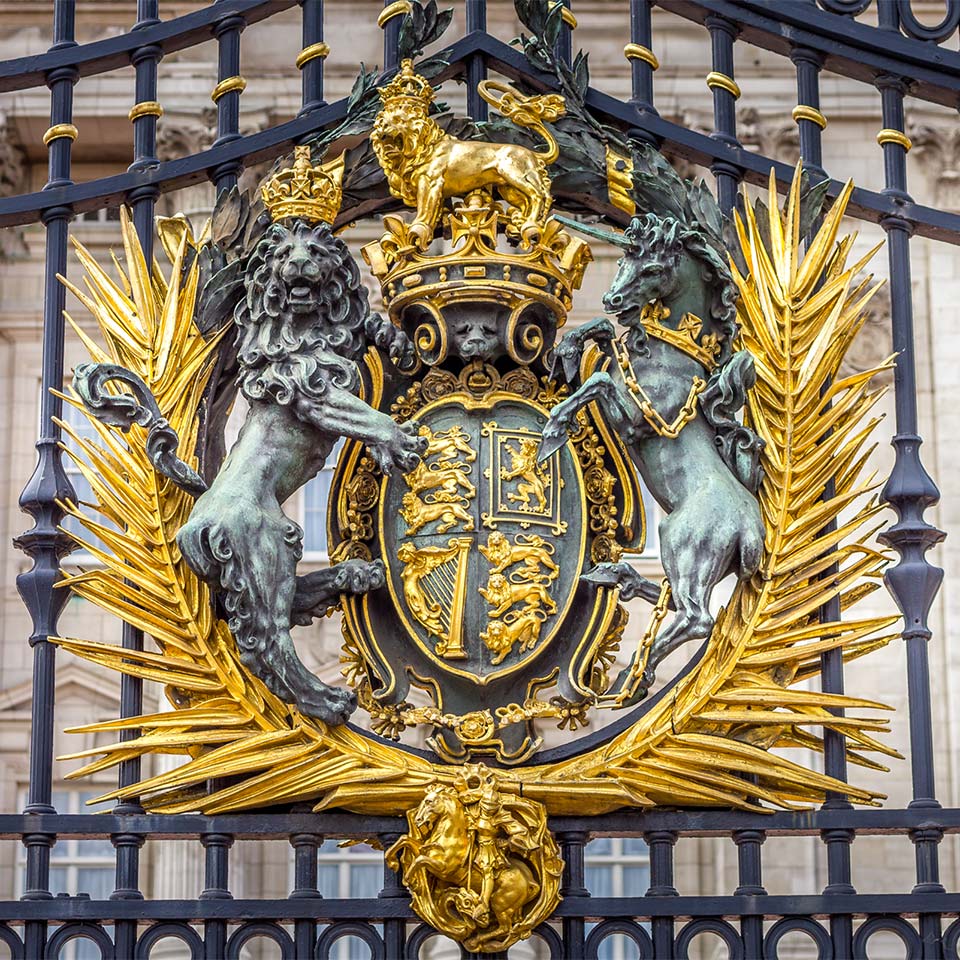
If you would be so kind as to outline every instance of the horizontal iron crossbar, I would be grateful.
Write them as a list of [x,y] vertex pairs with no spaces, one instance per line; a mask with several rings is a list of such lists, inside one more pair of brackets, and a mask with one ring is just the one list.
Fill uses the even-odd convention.
[[[825,70],[872,84],[880,74],[890,74],[911,80],[911,96],[954,107],[960,94],[960,53],[932,43],[920,43],[896,33],[822,11],[813,3],[784,2],[775,5],[766,0],[655,0],[658,6],[698,23],[705,23],[710,16],[720,16],[739,27],[739,39],[786,56],[796,47],[808,48],[823,54]],[[890,4],[894,0],[879,0]]]
[[45,85],[48,73],[59,68],[73,66],[78,69],[80,78],[130,66],[132,52],[142,47],[156,45],[167,55],[213,39],[213,28],[220,22],[234,15],[240,15],[248,25],[265,19],[296,5],[300,0],[221,0],[197,11],[122,34],[85,44],[62,48],[31,56],[0,61],[0,93]]
[[[35,920],[61,921],[166,920],[193,922],[208,920],[297,920],[335,921],[362,917],[368,923],[397,918],[417,920],[405,898],[244,900],[240,899],[171,900],[91,900],[84,897],[56,897],[52,899],[0,902],[0,922]],[[641,919],[664,917],[676,918],[757,916],[772,919],[787,916],[827,917],[837,915],[893,914],[912,917],[921,913],[960,914],[960,894],[856,894],[731,896],[565,897],[554,914],[555,918],[574,917],[597,921],[619,916]]]
[[[950,834],[960,832],[960,809],[893,808],[889,809],[823,809],[765,814],[719,810],[663,810],[617,813],[587,817],[551,817],[549,825],[555,834],[584,832],[593,836],[640,836],[649,831],[673,830],[687,837],[718,837],[742,830],[762,830],[768,835],[818,835],[822,830],[854,829],[859,834],[909,833],[914,830],[938,829]],[[405,833],[406,821],[398,817],[375,817],[345,813],[261,813],[248,815],[149,814],[133,815],[97,814],[0,814],[0,839],[16,839],[32,833],[78,838],[106,837],[130,832],[153,839],[196,838],[204,834],[227,834],[237,839],[280,839],[295,834],[314,834],[342,838],[367,838],[377,834]]]
[[[165,192],[203,182],[218,167],[241,160],[249,164],[275,158],[310,134],[340,122],[345,116],[345,99],[290,121],[183,158],[158,164],[151,168],[0,200],[0,227],[31,223],[42,219],[45,210],[68,206],[76,214],[126,202],[130,193],[151,186]],[[694,131],[651,114],[639,112],[634,106],[591,88],[586,101],[602,121],[623,129],[642,129],[683,157],[704,166],[723,161],[737,169],[747,183],[764,186],[772,166],[783,190],[792,180],[793,167]],[[847,208],[848,215],[876,223],[893,216],[911,223],[918,235],[960,245],[960,216],[857,187]],[[522,78],[546,91],[556,87],[552,77],[534,72],[523,55],[505,43],[477,31],[459,40],[446,53],[452,64],[437,79],[442,81],[463,74],[471,57],[481,54],[490,67],[513,79]],[[341,218],[344,222],[377,213],[395,201],[385,201],[374,208],[345,210]],[[624,223],[624,213],[592,198],[576,197]],[[839,195],[843,183],[833,180],[829,196]]]

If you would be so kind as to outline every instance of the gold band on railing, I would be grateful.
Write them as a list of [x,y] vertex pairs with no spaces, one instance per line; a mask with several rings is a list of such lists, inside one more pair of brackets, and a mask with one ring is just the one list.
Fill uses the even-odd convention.
[[128,117],[131,122],[145,116],[152,116],[159,117],[163,116],[164,110],[160,103],[156,101],[144,101],[134,105],[128,113]]
[[577,28],[578,22],[572,11],[567,7],[562,5],[562,0],[554,0],[551,4],[551,9],[559,5],[562,7],[561,20],[569,26],[573,30]]
[[820,111],[811,106],[803,104],[799,104],[792,109],[792,117],[797,124],[801,120],[806,120],[814,123],[823,130],[827,125],[827,119]]
[[732,95],[735,99],[739,99],[741,95],[741,91],[737,83],[732,78],[715,71],[710,73],[705,77],[707,86],[711,89],[716,88],[723,89]]
[[628,43],[623,50],[624,56],[629,60],[635,59],[640,60],[648,64],[653,70],[657,70],[660,64],[658,59],[651,49],[642,45],[634,43]]
[[295,62],[297,68],[301,69],[309,62],[315,59],[324,59],[330,54],[330,48],[328,44],[321,41],[305,47],[298,55]]
[[229,77],[218,83],[211,93],[211,100],[215,103],[226,94],[235,91],[242,94],[247,85],[247,81],[240,75]]
[[912,147],[912,141],[905,133],[891,128],[884,128],[879,131],[876,137],[877,143],[881,145],[888,143],[894,143],[900,145],[905,151],[909,151]]
[[389,20],[397,16],[406,14],[411,11],[412,5],[410,0],[395,0],[395,2],[385,7],[379,15],[377,21],[378,27],[383,28]]
[[75,141],[78,136],[78,130],[76,126],[70,123],[62,123],[51,126],[45,133],[42,138],[43,145],[48,146],[54,139],[65,138]]

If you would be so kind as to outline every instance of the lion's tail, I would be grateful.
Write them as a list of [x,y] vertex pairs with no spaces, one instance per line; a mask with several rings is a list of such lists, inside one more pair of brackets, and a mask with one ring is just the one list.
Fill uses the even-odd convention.
[[544,122],[553,122],[565,113],[565,102],[562,96],[554,94],[526,97],[507,84],[492,80],[484,80],[478,86],[478,91],[485,101],[518,126],[533,130],[543,138],[548,146],[546,152],[536,152],[545,165],[551,165],[559,156],[559,146]]

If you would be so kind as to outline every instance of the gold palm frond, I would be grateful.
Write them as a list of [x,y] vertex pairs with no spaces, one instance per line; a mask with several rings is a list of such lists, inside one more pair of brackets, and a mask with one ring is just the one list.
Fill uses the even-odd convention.
[[[601,812],[628,805],[720,805],[754,809],[810,805],[834,790],[862,803],[876,802],[879,794],[834,780],[782,755],[785,747],[823,751],[820,729],[844,735],[851,763],[884,770],[873,755],[898,756],[873,736],[886,730],[888,721],[861,714],[886,707],[869,699],[791,688],[818,675],[822,653],[838,649],[847,660],[888,644],[896,617],[868,617],[822,624],[818,611],[833,598],[846,610],[878,587],[886,557],[870,545],[880,505],[871,496],[872,480],[863,476],[875,421],[865,419],[881,393],[870,386],[874,375],[891,364],[836,380],[843,356],[864,320],[863,309],[876,288],[856,279],[870,255],[847,267],[853,238],[836,239],[851,187],[840,195],[802,257],[799,250],[799,169],[782,214],[771,178],[769,227],[762,230],[751,210],[737,227],[748,273],[733,272],[740,290],[742,339],[756,359],[758,382],[748,401],[747,420],[766,442],[760,502],[768,534],[759,573],[740,584],[720,615],[703,657],[629,729],[574,760],[505,772],[504,783],[543,803],[552,814]],[[90,733],[140,728],[139,738],[86,752],[100,757],[74,775],[79,776],[148,752],[189,754],[183,765],[109,796],[141,796],[149,810],[222,812],[313,799],[319,808],[338,806],[361,812],[395,813],[417,805],[429,784],[452,781],[457,768],[434,764],[345,727],[329,728],[283,705],[243,668],[227,626],[212,615],[209,594],[180,558],[173,538],[190,511],[191,498],[154,473],[143,451],[142,430],[125,435],[93,420],[99,442],[75,441],[86,456],[77,461],[94,488],[95,508],[122,533],[70,508],[108,550],[85,544],[105,568],[69,577],[69,588],[154,636],[159,652],[138,654],[108,644],[63,639],[62,646],[96,663],[168,684],[176,711],[86,726]],[[197,410],[214,351],[194,327],[195,263],[178,282],[186,239],[181,242],[169,283],[155,270],[149,276],[134,232],[125,217],[126,289],[119,289],[80,247],[90,296],[74,290],[99,321],[107,352],[84,338],[93,358],[118,362],[144,377],[180,438],[180,457],[195,464]],[[208,793],[210,778],[234,777],[232,786]]]

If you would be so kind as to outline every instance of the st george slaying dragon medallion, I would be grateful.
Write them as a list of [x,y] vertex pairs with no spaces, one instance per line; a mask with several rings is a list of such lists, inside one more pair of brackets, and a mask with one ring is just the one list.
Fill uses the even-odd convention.
[[[85,411],[96,435],[71,454],[92,486],[94,503],[66,506],[90,534],[77,539],[101,564],[64,578],[64,586],[150,635],[146,651],[64,636],[62,647],[100,665],[164,684],[173,710],[81,728],[86,732],[137,730],[122,746],[94,748],[79,777],[145,753],[182,754],[183,763],[108,796],[138,796],[149,811],[218,813],[297,803],[408,818],[409,830],[387,853],[421,917],[474,952],[501,952],[550,917],[558,902],[563,864],[547,816],[668,805],[790,810],[820,802],[830,790],[867,804],[877,795],[815,771],[784,749],[822,750],[821,729],[844,735],[851,759],[896,752],[872,736],[885,722],[835,709],[883,707],[873,701],[806,689],[826,649],[860,657],[892,639],[894,619],[868,616],[823,624],[817,612],[835,596],[848,608],[874,589],[887,559],[872,545],[870,480],[863,475],[875,370],[838,374],[874,287],[838,232],[851,184],[824,210],[826,184],[810,185],[799,166],[782,208],[773,176],[765,203],[744,202],[727,223],[705,183],[682,180],[657,150],[597,121],[585,105],[585,61],[572,72],[533,31],[523,49],[555,72],[561,96],[484,79],[475,90],[500,116],[481,123],[447,113],[430,80],[449,64],[412,59],[437,36],[422,36],[395,72],[360,75],[343,122],[295,148],[254,191],[222,194],[208,227],[197,231],[181,216],[156,221],[170,267],[149,269],[127,213],[122,217],[125,264],[119,284],[78,244],[87,290],[70,287],[101,328],[64,399]],[[282,505],[320,470],[338,450],[329,503],[330,567],[298,574],[304,533]],[[341,616],[343,685],[326,685],[297,656],[290,629],[334,612]],[[599,241],[619,248],[621,257],[597,319],[563,330]],[[646,542],[644,495],[658,502],[661,579],[642,577],[632,560]],[[352,252],[350,226],[382,213],[382,236]],[[385,317],[371,312],[354,252],[380,285]],[[240,437],[226,450],[224,422],[239,395],[246,411]],[[657,677],[658,664],[681,647],[691,656],[677,677]],[[408,16],[408,41],[425,22],[437,34],[448,18]],[[528,29],[560,14],[524,3]],[[544,749],[546,724],[562,729],[562,745]],[[727,576],[736,584],[721,608],[714,589]]]

